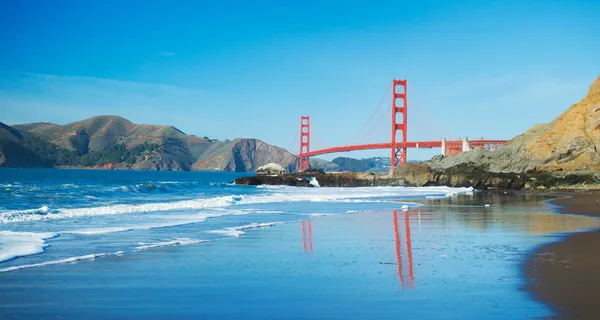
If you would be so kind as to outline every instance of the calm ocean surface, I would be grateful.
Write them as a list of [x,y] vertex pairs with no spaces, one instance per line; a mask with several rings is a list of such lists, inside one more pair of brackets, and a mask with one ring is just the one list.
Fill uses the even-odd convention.
[[360,318],[409,316],[425,318],[477,318],[483,315],[508,318],[524,318],[550,315],[551,311],[520,290],[524,283],[518,265],[536,246],[557,239],[565,233],[598,226],[597,219],[553,214],[541,195],[506,195],[474,193],[470,189],[430,188],[309,188],[235,186],[230,183],[240,174],[231,173],[0,169],[0,318],[135,318],[222,318],[227,317],[276,318]]

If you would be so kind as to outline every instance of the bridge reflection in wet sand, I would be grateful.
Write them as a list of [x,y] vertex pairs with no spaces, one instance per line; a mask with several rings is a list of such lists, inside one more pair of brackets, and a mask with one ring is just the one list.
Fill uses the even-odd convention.
[[[410,224],[410,219],[408,211],[404,211],[405,238],[406,248],[406,252],[405,256],[408,262],[408,266],[402,264],[402,251],[401,238],[398,221],[398,211],[394,209],[393,218],[395,240],[395,244],[397,263],[398,271],[397,269],[401,289],[413,289],[415,286],[415,279],[413,269],[412,249],[411,245]],[[408,275],[405,275],[406,271],[408,271]]]
[[312,233],[312,224],[310,219],[308,219],[301,222],[302,240],[303,244],[303,248],[305,252],[312,252],[313,248]]
[[[408,211],[404,210],[404,235],[405,239],[400,239],[402,238],[398,220],[398,210],[393,210],[393,224],[395,240],[395,247],[397,270],[399,281],[400,289],[413,289],[415,286],[415,280],[413,266],[413,262],[410,227],[410,216]],[[302,237],[303,252],[307,253],[312,253],[313,249],[312,224],[311,219],[301,221],[300,226]],[[403,265],[403,255],[408,263]],[[403,240],[406,252],[403,254]]]

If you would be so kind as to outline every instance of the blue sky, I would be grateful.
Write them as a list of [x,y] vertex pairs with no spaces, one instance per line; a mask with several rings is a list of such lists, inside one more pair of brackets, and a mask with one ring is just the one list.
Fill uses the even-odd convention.
[[[173,125],[187,133],[218,138],[255,137],[296,152],[299,116],[311,115],[314,148],[349,144],[374,111],[393,78],[407,78],[409,94],[409,140],[435,140],[443,136],[500,139],[509,139],[539,122],[548,122],[584,96],[590,83],[600,74],[600,25],[597,21],[600,1],[342,1],[140,1],[34,1],[0,0],[0,121],[10,124],[45,121],[63,124],[102,114],[117,114],[137,123]],[[357,142],[385,142],[390,140],[390,117],[387,98],[371,123],[383,120],[364,138],[360,135]],[[388,150],[345,154],[355,156],[388,155]],[[409,159],[429,157],[434,152],[410,151]]]

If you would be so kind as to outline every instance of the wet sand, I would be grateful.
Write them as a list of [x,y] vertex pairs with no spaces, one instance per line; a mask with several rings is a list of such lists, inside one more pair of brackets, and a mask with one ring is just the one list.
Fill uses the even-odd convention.
[[[563,241],[552,243],[542,246],[535,251],[524,265],[524,273],[531,281],[526,288],[535,298],[547,304],[555,311],[558,318],[573,319],[600,319],[600,229],[568,235]],[[569,198],[553,200],[552,203],[558,206],[561,213],[586,215],[600,217],[600,192],[591,193],[571,194]]]
[[[310,318],[337,319],[409,318],[422,319],[538,319],[551,316],[553,311],[521,289],[526,281],[519,268],[532,250],[543,243],[559,240],[561,234],[600,227],[600,220],[583,216],[552,214],[542,201],[550,199],[547,195],[536,193],[476,193],[441,199],[429,199],[429,204],[403,211],[400,203],[382,209],[360,211],[362,203],[354,203],[356,211],[313,217],[263,228],[250,229],[243,235],[200,244],[159,247],[68,263],[28,268],[0,273],[0,319],[168,319],[279,318],[302,319]],[[192,223],[180,231],[192,239],[205,239],[206,229]],[[51,240],[47,254],[51,253],[53,242],[61,241],[61,237]],[[383,203],[368,203],[368,208]],[[340,204],[322,204],[331,208]],[[218,223],[209,219],[205,224]]]

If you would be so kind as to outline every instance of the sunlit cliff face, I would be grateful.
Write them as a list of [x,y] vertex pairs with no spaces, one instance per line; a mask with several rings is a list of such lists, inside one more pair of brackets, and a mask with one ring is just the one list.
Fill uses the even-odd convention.
[[568,171],[585,169],[596,170],[600,169],[600,76],[591,86],[588,93],[581,101],[573,105],[566,111],[550,123],[536,127],[523,135],[522,139],[526,141],[520,153],[527,158],[536,158],[547,162],[540,168],[546,170],[564,170]]

